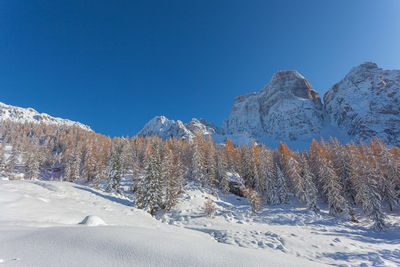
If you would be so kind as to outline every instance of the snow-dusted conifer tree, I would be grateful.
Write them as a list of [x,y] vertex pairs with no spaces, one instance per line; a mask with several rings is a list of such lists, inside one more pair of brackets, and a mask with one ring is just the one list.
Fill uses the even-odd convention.
[[286,178],[277,163],[275,166],[276,170],[276,186],[275,184],[276,192],[276,199],[273,199],[272,203],[273,202],[277,204],[288,203],[289,201],[289,193]]
[[153,216],[157,210],[164,209],[163,202],[164,197],[163,194],[164,181],[162,181],[161,168],[161,155],[160,146],[157,142],[153,143],[151,148],[148,149],[147,155],[145,175],[138,184],[136,192],[136,203],[139,208],[148,210]]
[[323,195],[327,201],[329,209],[329,214],[336,216],[345,211],[347,211],[347,205],[346,201],[342,195],[343,189],[340,178],[339,178],[334,169],[332,162],[328,157],[326,150],[318,144],[318,142],[314,139],[311,145],[310,151],[311,167],[312,172],[324,194]]
[[302,153],[300,160],[302,173],[301,174],[303,179],[304,193],[304,200],[308,208],[309,209],[315,212],[319,211],[319,209],[317,206],[317,196],[318,194],[317,189],[313,181],[313,178],[310,169],[306,153]]
[[356,156],[355,154],[356,160],[353,161],[351,174],[357,194],[356,195],[356,201],[362,204],[362,207],[365,214],[371,218],[374,222],[373,228],[379,230],[385,229],[385,219],[386,217],[383,211],[382,204],[382,196],[381,196],[378,183],[380,175],[376,167],[377,165],[375,159],[370,150],[363,146],[358,149]]
[[215,144],[211,136],[212,135],[208,135],[206,144],[208,145],[206,162],[207,166],[207,178],[210,188],[211,188],[217,184],[217,153],[216,149]]
[[71,164],[71,181],[73,182],[77,181],[80,177],[81,167],[81,152],[79,147],[76,147],[74,150],[73,156]]
[[4,174],[5,170],[6,162],[5,153],[5,149],[3,143],[3,141],[0,145],[0,175]]
[[343,195],[349,205],[349,213],[353,215],[353,207],[355,204],[355,197],[356,193],[350,179],[350,170],[351,156],[349,147],[342,146],[336,137],[335,139],[331,138],[329,144],[330,142],[331,151],[330,155],[335,170],[337,174],[341,180],[341,184],[343,185],[343,191],[344,191]]
[[27,159],[25,163],[27,176],[31,180],[35,180],[39,178],[40,168],[40,157],[39,152],[40,154],[40,149],[39,140],[35,140],[30,144],[27,153],[26,151]]
[[[393,155],[381,140],[375,139],[377,140],[371,141],[370,146],[373,152],[376,159],[377,165],[377,170],[379,174],[378,178],[378,185],[383,201],[386,201],[389,206],[390,210],[399,205],[400,190],[400,162],[396,161]],[[397,186],[399,189],[396,189]]]
[[107,173],[108,173],[107,177],[108,179],[107,190],[110,191],[114,191],[117,193],[121,193],[120,189],[121,175],[121,164],[119,155],[114,151],[112,151],[110,155],[108,164],[107,169]]
[[241,169],[240,167],[241,172],[240,174],[245,183],[258,191],[260,191],[259,184],[259,173],[258,166],[259,156],[258,149],[254,143],[253,144],[250,148],[245,145],[242,147],[241,164]]
[[276,178],[276,172],[273,160],[272,153],[272,152],[264,147],[261,151],[260,174],[260,179],[263,180],[262,185],[263,192],[262,193],[264,199],[267,204],[276,204],[277,200],[276,195],[275,185],[276,181],[275,176]]
[[228,167],[227,158],[225,150],[221,150],[218,159],[217,166],[217,170],[219,183],[219,187],[224,195],[228,193],[230,189],[229,186],[229,182],[227,173],[228,171]]
[[287,165],[286,172],[286,176],[290,179],[294,194],[298,198],[303,202],[306,202],[305,196],[304,185],[304,180],[301,176],[300,174],[300,170],[298,166],[298,162],[292,157],[290,157],[290,158]]
[[127,138],[122,140],[124,141],[122,144],[120,156],[121,162],[121,176],[123,177],[127,175],[128,173],[132,168],[133,156],[132,149],[129,142],[128,141],[129,139]]
[[16,165],[18,160],[18,155],[16,150],[13,145],[11,152],[6,162],[5,169],[9,176],[11,177],[13,174],[15,170]]
[[175,157],[172,150],[169,150],[164,153],[164,157],[162,162],[161,173],[161,182],[165,184],[165,194],[164,205],[163,205],[166,210],[170,210],[170,209],[177,204],[178,198],[182,191],[183,172],[182,163],[179,157]]
[[246,188],[241,188],[241,191],[243,194],[248,200],[250,202],[252,211],[254,215],[262,211],[262,200],[257,191],[256,191],[249,186],[244,187]]
[[94,145],[95,144],[89,144],[88,147],[84,157],[84,165],[83,170],[84,168],[83,174],[84,172],[84,177],[86,178],[87,182],[90,182],[94,180],[97,175],[97,170],[96,153],[96,149]]
[[195,137],[193,140],[193,148],[194,150],[192,162],[192,178],[200,182],[201,182],[202,186],[209,186],[209,183],[207,175],[207,169],[206,156],[204,146],[205,141],[202,132],[197,132]]

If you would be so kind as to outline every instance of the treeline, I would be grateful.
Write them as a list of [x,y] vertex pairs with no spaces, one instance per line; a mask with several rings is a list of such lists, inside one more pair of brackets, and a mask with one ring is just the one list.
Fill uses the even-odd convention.
[[[252,204],[253,211],[257,211],[261,202],[267,205],[288,203],[292,197],[296,197],[309,209],[318,212],[320,200],[328,204],[330,215],[346,217],[356,222],[355,206],[361,206],[364,214],[374,221],[374,227],[380,229],[385,228],[385,210],[391,210],[399,205],[400,173],[400,151],[399,147],[389,148],[381,141],[377,139],[367,144],[341,144],[336,139],[313,141],[308,151],[301,152],[291,151],[287,145],[281,143],[279,149],[271,150],[264,146],[254,143],[250,146],[235,147],[228,138],[225,144],[216,145],[210,135],[206,138],[200,132],[192,140],[172,139],[164,141],[157,137],[145,138],[137,137],[110,138],[78,127],[60,126],[32,123],[18,123],[7,121],[0,126],[0,172],[12,176],[15,171],[23,171],[28,179],[35,179],[45,176],[72,182],[79,180],[95,186],[105,181],[108,189],[119,193],[121,178],[129,177],[132,181],[137,207],[148,210],[152,214],[162,209],[168,210],[176,204],[182,191],[182,183],[184,179],[196,180],[203,186],[214,190],[218,188],[223,194],[233,189],[229,173],[236,173],[240,175],[246,188],[241,188]],[[6,152],[6,145],[10,145],[11,151]]]

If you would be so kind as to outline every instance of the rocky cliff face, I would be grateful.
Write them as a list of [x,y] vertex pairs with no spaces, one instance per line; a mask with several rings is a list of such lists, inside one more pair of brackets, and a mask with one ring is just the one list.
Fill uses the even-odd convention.
[[375,63],[368,62],[354,68],[340,81],[331,88],[324,96],[324,108],[327,118],[333,123],[353,137],[354,141],[362,141],[367,142],[372,138],[378,137],[389,144],[400,146],[400,70],[384,70],[378,67]]
[[8,120],[16,122],[25,123],[23,122],[42,123],[51,124],[60,126],[64,125],[69,126],[75,126],[80,127],[85,130],[91,131],[90,127],[81,123],[65,119],[53,117],[49,115],[44,113],[40,113],[35,110],[31,108],[25,108],[17,107],[0,103],[0,122],[3,121]]
[[323,120],[322,104],[319,95],[305,78],[296,71],[280,71],[275,74],[268,85],[259,92],[243,96],[237,97],[234,102],[229,118],[223,123],[223,127],[226,133],[232,134],[239,133],[245,133],[255,137],[261,137],[266,135],[276,139],[287,140],[295,140],[307,137],[311,135],[317,134],[321,131]]

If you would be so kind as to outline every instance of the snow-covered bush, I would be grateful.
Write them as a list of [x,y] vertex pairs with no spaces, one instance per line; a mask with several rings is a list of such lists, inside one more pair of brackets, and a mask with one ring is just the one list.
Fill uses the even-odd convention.
[[203,208],[208,218],[209,217],[213,217],[215,215],[216,211],[216,206],[214,202],[209,198],[207,198],[207,199],[204,203],[204,204]]

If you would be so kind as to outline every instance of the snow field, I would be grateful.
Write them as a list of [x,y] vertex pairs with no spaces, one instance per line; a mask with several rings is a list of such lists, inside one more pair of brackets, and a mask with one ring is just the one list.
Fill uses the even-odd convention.
[[[265,206],[261,214],[253,216],[249,203],[244,199],[231,194],[217,197],[206,190],[192,183],[187,183],[185,187],[185,192],[177,206],[168,213],[159,214],[158,218],[163,222],[207,233],[219,242],[236,246],[271,252],[275,251],[281,255],[289,255],[330,265],[353,266],[400,266],[400,218],[398,210],[388,216],[389,229],[385,232],[375,232],[370,230],[371,222],[365,219],[361,219],[360,223],[351,223],[346,220],[336,219],[329,215],[326,209],[317,214],[307,210],[304,206],[292,199],[290,205]],[[217,211],[213,219],[206,217],[202,207],[206,198],[211,198],[217,206]],[[326,208],[323,203],[319,203],[321,207]]]
[[[143,211],[132,207],[132,201],[128,198],[106,193],[84,186],[65,182],[21,181],[0,181],[0,266],[193,266],[294,266],[319,266],[320,264],[276,251],[264,251],[230,245],[217,242],[209,234],[162,223]],[[79,224],[90,214],[98,217],[90,217],[87,221],[93,221],[96,225],[101,219],[107,226],[90,226]],[[210,218],[209,225],[214,224]]]

